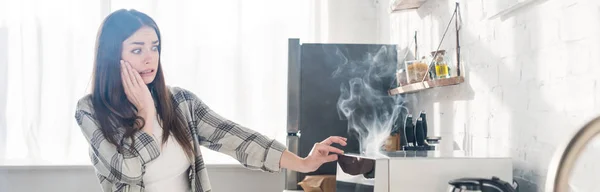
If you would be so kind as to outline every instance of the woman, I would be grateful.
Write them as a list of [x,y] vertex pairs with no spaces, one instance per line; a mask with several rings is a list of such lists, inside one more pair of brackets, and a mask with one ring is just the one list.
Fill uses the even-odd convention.
[[105,19],[98,32],[92,93],[82,98],[78,102],[75,117],[84,135],[90,144],[90,156],[103,190],[108,191],[170,191],[174,192],[193,191],[210,191],[211,189],[199,145],[232,156],[247,168],[275,172],[283,168],[303,172],[312,172],[324,163],[336,160],[338,156],[330,153],[343,154],[342,150],[329,146],[333,143],[346,144],[346,139],[341,137],[331,137],[314,145],[312,152],[305,158],[301,158],[286,150],[284,145],[226,119],[213,112],[193,93],[182,88],[166,86],[160,60],[161,46],[160,32],[154,20],[145,14],[134,10],[117,10]]

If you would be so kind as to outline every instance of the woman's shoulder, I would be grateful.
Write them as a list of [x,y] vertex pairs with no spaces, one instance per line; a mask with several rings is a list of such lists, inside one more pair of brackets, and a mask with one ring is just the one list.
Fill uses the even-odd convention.
[[[92,98],[91,94],[87,94],[79,99],[76,106],[75,113],[75,117],[77,122],[80,126],[84,124],[84,117],[88,117],[93,120],[94,118],[94,111],[92,103]],[[82,128],[90,128],[94,126],[92,126],[82,126]]]
[[190,91],[181,87],[177,86],[167,86],[167,88],[171,93],[171,94],[175,96],[176,95],[192,95],[194,94]]
[[167,86],[167,87],[173,96],[173,98],[177,104],[193,102],[199,101],[199,99],[193,92],[188,90],[181,87],[175,86]]
[[87,94],[79,99],[76,106],[77,111],[82,110],[89,111],[93,111],[92,102],[92,96],[91,94]]

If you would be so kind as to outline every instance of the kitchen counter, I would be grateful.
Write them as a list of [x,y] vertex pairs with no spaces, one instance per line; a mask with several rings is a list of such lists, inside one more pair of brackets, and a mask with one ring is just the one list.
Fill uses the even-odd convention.
[[368,156],[350,153],[344,154],[347,156],[353,156],[362,158],[375,159],[401,159],[405,160],[424,159],[492,159],[490,158],[496,159],[501,158],[499,159],[511,158],[507,156],[497,156],[485,154],[467,154],[463,151],[453,151],[449,152],[435,151],[395,151],[393,152],[383,152],[381,156]]
[[462,151],[443,152],[439,151],[400,151],[385,153],[384,155],[371,157],[354,154],[345,154],[338,159],[336,181],[347,183],[347,185],[340,185],[342,191],[351,191],[355,190],[357,186],[372,186],[371,190],[380,192],[404,191],[437,192],[447,190],[449,181],[461,178],[491,178],[495,176],[505,181],[512,181],[513,176],[512,173],[513,169],[511,157],[466,154]]

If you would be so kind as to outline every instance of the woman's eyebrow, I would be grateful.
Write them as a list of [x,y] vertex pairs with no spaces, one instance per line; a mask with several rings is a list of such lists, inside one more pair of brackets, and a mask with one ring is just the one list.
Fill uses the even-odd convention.
[[[131,44],[139,45],[143,45],[146,43],[142,42],[133,42]],[[153,41],[152,44],[156,44],[159,43],[159,40],[155,40],[157,41]]]

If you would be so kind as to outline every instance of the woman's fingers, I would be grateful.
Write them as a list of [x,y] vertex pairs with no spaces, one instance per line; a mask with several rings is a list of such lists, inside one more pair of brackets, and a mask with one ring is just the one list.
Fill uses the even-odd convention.
[[343,146],[346,146],[347,144],[347,139],[343,137],[336,136],[332,136],[326,139],[322,142],[321,143],[326,145],[330,145],[334,143],[337,143]]
[[326,162],[330,162],[335,161],[338,159],[338,155],[336,154],[331,154],[333,155],[328,155],[325,159]]
[[143,80],[140,74],[136,71],[135,70],[134,77],[134,78],[137,83],[138,87],[146,86],[146,85]]
[[140,87],[145,86],[145,84],[138,71],[133,68],[130,63],[129,63],[125,61],[126,65],[127,65],[131,75],[131,80],[136,87]]
[[142,79],[140,74],[132,67],[130,63],[122,60],[121,61],[125,66],[128,75],[128,79],[130,79],[131,84],[129,85],[134,85],[129,87],[133,88],[138,88],[142,86],[145,86],[145,84]]
[[344,154],[344,152],[342,150],[329,145],[320,144],[316,144],[318,145],[316,146],[319,151],[323,152],[323,154],[329,154],[330,152],[340,154]]
[[132,87],[130,88],[138,88],[139,86],[135,77],[137,71],[131,67],[131,66],[128,62],[124,61],[128,71],[129,75],[129,82],[130,80]]
[[128,97],[129,97],[131,93],[130,90],[132,85],[130,80],[128,70],[124,62],[124,61],[121,60],[121,76],[124,89],[125,92]]

